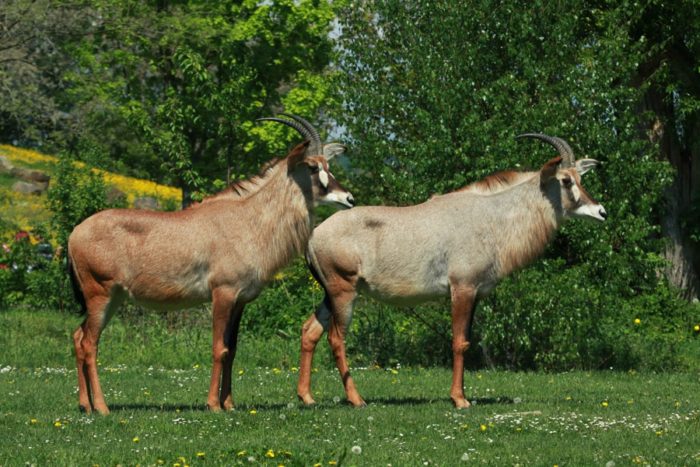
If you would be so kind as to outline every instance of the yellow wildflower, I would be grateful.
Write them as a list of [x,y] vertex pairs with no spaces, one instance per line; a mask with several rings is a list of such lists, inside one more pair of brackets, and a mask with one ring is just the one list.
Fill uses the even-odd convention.
[[607,401],[603,401],[601,404],[602,407],[607,408],[609,404],[608,403]]
[[58,428],[62,426],[62,423],[59,421],[55,421],[53,426]]
[[257,410],[253,409],[248,412],[252,415],[256,415],[257,414]]
[[270,449],[266,452],[265,456],[269,458],[274,458],[275,456],[274,450]]
[[39,421],[37,419],[33,418],[30,421],[31,424],[35,424]]
[[138,443],[140,440],[138,436],[135,437],[131,440],[135,443]]
[[480,429],[482,432],[487,430],[487,426],[483,424],[481,424],[480,427]]
[[637,325],[641,324],[641,320],[639,318],[635,318],[634,320],[634,324]]
[[205,457],[205,452],[197,452],[196,455],[199,458],[201,458]]

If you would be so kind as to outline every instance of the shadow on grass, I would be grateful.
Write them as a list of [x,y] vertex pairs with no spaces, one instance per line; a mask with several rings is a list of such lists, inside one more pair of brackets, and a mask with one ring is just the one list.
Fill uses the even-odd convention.
[[[155,403],[151,404],[139,403],[130,404],[110,404],[110,412],[137,411],[175,412],[210,412],[209,408],[204,403],[200,404],[161,404]],[[288,404],[277,403],[269,404],[239,404],[235,406],[233,413],[238,412],[246,412],[252,410],[277,410],[289,408]]]
[[[396,406],[409,405],[420,405],[451,403],[450,398],[430,398],[406,397],[404,398],[378,398],[367,400],[368,404],[392,405]],[[514,401],[509,397],[484,397],[482,398],[468,398],[468,399],[472,405],[514,404]]]
[[[352,408],[351,404],[346,401],[337,402],[333,401],[320,401],[311,406],[306,406],[299,402],[291,403],[245,403],[236,405],[234,412],[247,412],[251,410],[272,410],[293,409],[308,410],[338,408],[343,407]],[[209,412],[208,407],[204,404],[156,404],[135,403],[131,404],[110,404],[110,412],[139,411],[172,412]],[[394,397],[387,398],[377,398],[366,400],[369,406],[381,405],[394,406],[413,406],[452,403],[448,398]],[[471,405],[509,405],[515,402],[509,397],[483,397],[470,399]]]

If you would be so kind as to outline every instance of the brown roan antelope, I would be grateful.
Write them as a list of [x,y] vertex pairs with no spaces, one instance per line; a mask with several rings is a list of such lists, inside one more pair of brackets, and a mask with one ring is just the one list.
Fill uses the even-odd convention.
[[591,159],[575,160],[570,146],[562,139],[541,134],[524,134],[519,137],[537,138],[554,146],[560,153],[535,172],[502,171],[452,193],[433,197],[422,204],[404,207],[361,207],[332,215],[314,230],[307,251],[307,259],[314,275],[325,290],[325,300],[303,325],[298,396],[306,404],[314,404],[310,383],[314,350],[323,333],[328,330],[328,338],[349,402],[358,407],[365,404],[354,384],[346,359],[344,339],[351,318],[353,303],[359,292],[390,304],[411,305],[444,296],[451,297],[453,373],[450,395],[457,409],[470,407],[463,390],[464,353],[468,348],[472,316],[477,300],[489,292],[500,279],[538,257],[563,221],[571,217],[589,218],[604,222],[607,216],[605,209],[587,193],[579,177],[599,163]]
[[234,405],[231,390],[231,370],[236,350],[237,336],[244,305],[256,298],[275,272],[304,250],[312,231],[314,205],[322,203],[348,208],[355,204],[352,195],[335,181],[328,167],[328,159],[345,148],[335,143],[323,146],[317,131],[305,120],[296,116],[283,114],[291,119],[266,118],[292,127],[308,140],[296,147],[284,158],[268,162],[259,175],[237,183],[197,204],[179,212],[165,212],[125,209],[109,209],[91,216],[76,227],[68,240],[68,255],[73,285],[86,317],[73,334],[77,364],[80,408],[86,412],[109,413],[98,378],[97,356],[100,334],[121,303],[128,298],[148,307],[168,309],[188,307],[209,301],[213,301],[213,365],[207,403],[211,410],[231,409]]

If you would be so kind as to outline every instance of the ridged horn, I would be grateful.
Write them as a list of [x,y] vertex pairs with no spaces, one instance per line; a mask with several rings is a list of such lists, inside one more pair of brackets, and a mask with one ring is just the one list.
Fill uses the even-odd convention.
[[556,148],[563,160],[562,163],[562,167],[569,168],[575,166],[575,157],[573,151],[567,142],[561,138],[549,136],[541,133],[527,133],[516,136],[516,139],[523,138],[532,138],[541,140],[550,144]]
[[301,134],[304,138],[309,140],[311,144],[307,150],[307,154],[314,155],[321,155],[323,146],[318,132],[309,122],[302,118],[291,114],[282,113],[280,114],[290,118],[293,120],[284,119],[276,117],[265,117],[256,119],[256,121],[274,121],[288,126],[294,129]]

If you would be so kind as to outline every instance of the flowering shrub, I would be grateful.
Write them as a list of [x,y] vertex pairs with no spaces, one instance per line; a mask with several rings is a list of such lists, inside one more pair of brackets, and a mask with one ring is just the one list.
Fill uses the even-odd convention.
[[10,241],[2,243],[0,250],[0,306],[9,306],[22,302],[27,298],[28,284],[32,280],[31,276],[36,275],[46,268],[50,260],[43,256],[38,246],[43,238],[39,235],[32,235],[24,230],[19,230]]
[[[74,226],[95,212],[110,207],[122,207],[132,203],[137,197],[150,196],[159,200],[164,207],[175,207],[180,205],[180,190],[147,181],[87,168],[84,164],[64,158],[56,158],[33,151],[0,144],[0,154],[8,159],[12,165],[36,168],[50,172],[52,177],[48,194],[40,196],[19,193],[0,186],[0,240],[4,241],[0,255],[0,307],[28,304],[36,307],[60,309],[72,301],[64,256],[60,254],[43,256],[40,250],[42,246],[52,248],[45,240],[50,240],[54,246],[66,245],[68,237]],[[125,194],[124,198],[109,203],[106,193],[107,184],[114,186]]]
[[[163,205],[181,205],[181,190],[176,188],[149,181],[112,173],[98,169],[92,169],[92,172],[101,176],[106,184],[114,187],[125,193],[128,204],[132,205],[136,198],[147,196],[157,198]],[[60,158],[43,154],[38,152],[7,145],[0,145],[0,154],[6,157],[11,163],[26,166],[46,168],[53,171],[56,165],[60,163]],[[80,162],[73,162],[79,168],[83,169],[87,166]]]

